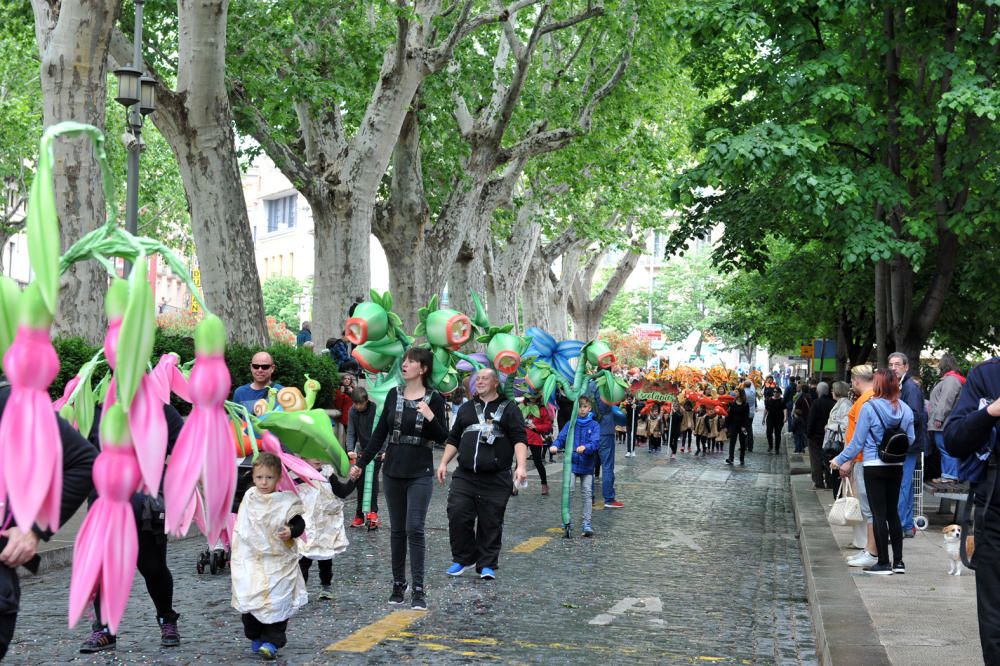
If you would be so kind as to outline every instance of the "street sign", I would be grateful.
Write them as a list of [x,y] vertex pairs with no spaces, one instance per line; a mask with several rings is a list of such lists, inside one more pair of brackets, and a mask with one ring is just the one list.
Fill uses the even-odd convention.
[[814,354],[814,349],[813,345],[800,345],[800,356],[806,358],[812,358]]

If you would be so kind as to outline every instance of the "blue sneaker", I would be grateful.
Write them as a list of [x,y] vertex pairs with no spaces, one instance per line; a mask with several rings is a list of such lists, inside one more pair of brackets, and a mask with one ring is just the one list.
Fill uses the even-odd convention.
[[584,522],[582,528],[582,536],[587,537],[593,537],[594,533],[590,522]]
[[495,580],[496,576],[495,572],[492,568],[484,567],[480,573],[480,578],[484,580]]
[[258,653],[261,647],[263,642],[257,639],[253,639],[251,642],[251,649],[254,654]]
[[271,643],[267,642],[263,642],[260,647],[257,653],[265,660],[272,660],[276,659],[278,651],[277,647]]
[[467,565],[462,565],[459,563],[455,562],[447,569],[446,573],[451,576],[462,576],[463,572],[471,567]]

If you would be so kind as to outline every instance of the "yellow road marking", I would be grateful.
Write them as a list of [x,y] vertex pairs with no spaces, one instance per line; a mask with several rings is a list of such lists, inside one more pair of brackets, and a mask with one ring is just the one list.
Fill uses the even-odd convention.
[[365,652],[383,640],[404,630],[418,619],[427,615],[425,611],[402,610],[391,613],[380,620],[360,629],[349,636],[327,647],[325,651],[358,652]]
[[560,535],[564,533],[564,528],[559,527],[555,527],[553,528],[549,528],[545,531],[548,533],[555,534],[560,534]]
[[530,553],[540,548],[553,539],[551,537],[541,536],[532,537],[512,548],[510,552],[515,553]]
[[[396,642],[406,642],[417,641],[417,645],[438,651],[447,650],[460,655],[492,659],[499,659],[496,656],[482,653],[477,653],[447,646],[443,641],[460,644],[488,645],[498,647],[502,645],[500,641],[492,637],[472,638],[459,638],[454,636],[428,633],[419,633],[404,631],[387,639]],[[592,653],[631,655],[648,654],[647,648],[617,647],[589,644],[550,642],[537,642],[515,639],[506,644],[521,648],[577,652],[584,651]],[[673,663],[685,662],[689,663],[734,661],[728,657],[701,655],[682,655],[671,652],[661,652],[658,656],[669,657]],[[736,660],[736,663],[751,664],[749,659]]]

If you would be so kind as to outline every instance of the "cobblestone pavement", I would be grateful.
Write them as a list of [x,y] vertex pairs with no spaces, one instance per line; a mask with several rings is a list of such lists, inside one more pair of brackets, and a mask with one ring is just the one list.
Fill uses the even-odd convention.
[[[437,485],[428,518],[428,612],[394,611],[386,603],[390,584],[387,528],[370,533],[349,529],[350,548],[334,562],[336,601],[317,601],[318,581],[310,577],[310,603],[289,622],[289,644],[280,654],[279,663],[471,663],[544,664],[589,663],[671,664],[676,663],[768,664],[817,663],[793,518],[785,457],[762,454],[758,435],[758,453],[749,455],[746,468],[724,466],[722,453],[700,458],[688,453],[651,457],[644,448],[628,459],[620,448],[617,461],[618,493],[626,508],[594,511],[595,539],[579,538],[580,496],[573,494],[574,539],[561,538],[558,487],[561,471],[550,475],[554,495],[541,497],[533,468],[529,487],[509,503],[498,581],[484,582],[471,575],[453,580],[443,573],[450,563],[444,489]],[[89,632],[85,622],[66,630],[68,569],[24,579],[22,610],[8,663],[144,664],[237,663],[253,661],[236,612],[230,608],[229,576],[197,575],[194,567],[203,540],[195,538],[171,544],[169,558],[174,574],[182,647],[161,649],[153,609],[138,575],[115,654],[79,655],[76,648]]]

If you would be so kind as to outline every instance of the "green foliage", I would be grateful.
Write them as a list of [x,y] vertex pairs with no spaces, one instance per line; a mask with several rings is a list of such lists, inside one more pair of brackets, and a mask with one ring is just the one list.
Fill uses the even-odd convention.
[[768,269],[768,239],[780,238],[799,247],[819,242],[827,257],[820,268],[838,264],[844,272],[866,271],[870,285],[874,263],[892,261],[893,299],[890,345],[919,348],[937,323],[936,303],[947,292],[952,300],[958,297],[946,257],[990,240],[1000,223],[999,182],[992,158],[1000,144],[1000,96],[995,94],[1000,56],[995,48],[997,7],[991,3],[860,2],[805,4],[780,0],[728,1],[679,5],[669,16],[687,52],[683,60],[699,90],[712,100],[692,129],[692,145],[700,160],[676,181],[672,203],[684,213],[668,251],[685,247],[691,238],[705,237],[722,224],[726,230],[715,250],[721,268]]
[[296,302],[296,298],[301,297],[303,292],[302,285],[296,278],[288,276],[276,276],[264,280],[261,285],[265,316],[273,317],[280,322],[284,322],[289,329],[298,331],[300,324],[298,316],[299,308]]
[[[65,386],[94,355],[100,347],[91,345],[82,338],[78,337],[70,337],[66,338],[55,338],[52,342],[60,360],[60,371],[49,388],[49,394],[54,399],[59,398],[62,394]],[[103,376],[103,371],[98,371],[97,378]]]
[[[681,341],[694,330],[704,331],[714,330],[718,321],[729,315],[729,309],[718,299],[717,292],[724,282],[724,278],[713,266],[710,246],[704,245],[689,254],[675,256],[663,264],[655,278],[652,295],[653,307],[653,323],[661,324],[666,338],[671,341]],[[613,302],[602,322],[602,326],[622,332],[629,332],[635,325],[648,321],[649,288],[622,292]]]
[[[8,0],[0,0],[0,12],[5,18],[0,24],[0,182],[4,187],[4,197],[0,204],[0,236],[17,230],[20,225],[11,226],[11,218],[16,211],[16,206],[27,194],[33,172],[32,163],[36,152],[42,124],[42,114],[38,64],[31,10],[27,4]],[[9,206],[11,200],[15,205]]]

